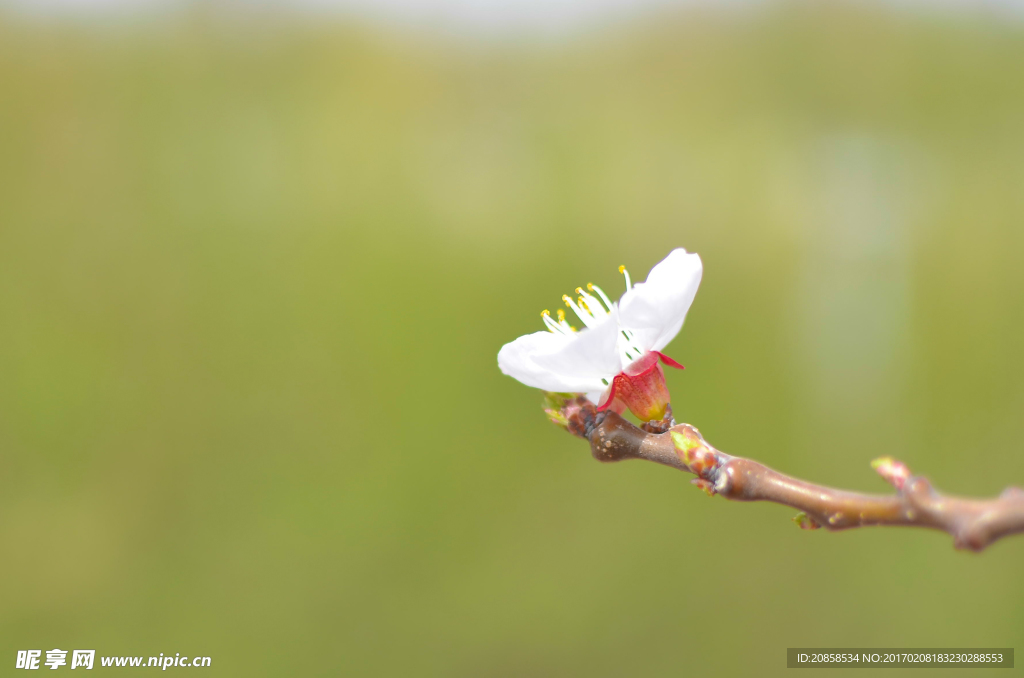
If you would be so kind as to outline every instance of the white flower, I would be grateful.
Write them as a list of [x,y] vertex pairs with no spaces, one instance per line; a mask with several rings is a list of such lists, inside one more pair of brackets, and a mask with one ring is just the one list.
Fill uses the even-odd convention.
[[559,311],[557,322],[546,310],[541,315],[549,330],[525,335],[502,347],[498,355],[498,365],[502,372],[529,386],[553,392],[586,393],[590,400],[597,403],[616,377],[630,365],[651,352],[660,352],[680,330],[697,291],[702,275],[702,264],[698,255],[678,247],[650,271],[646,282],[631,285],[628,272],[622,266],[619,271],[625,276],[626,290],[617,304],[613,303],[600,288],[588,283],[587,290],[577,288],[578,300],[562,297],[586,327],[577,331],[566,322],[563,312]]

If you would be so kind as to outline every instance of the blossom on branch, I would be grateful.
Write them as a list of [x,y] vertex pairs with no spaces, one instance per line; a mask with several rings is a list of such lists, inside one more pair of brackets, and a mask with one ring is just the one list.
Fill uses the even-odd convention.
[[619,413],[627,408],[643,421],[661,420],[670,416],[670,398],[664,379],[663,364],[682,369],[681,365],[660,352],[680,331],[702,277],[702,264],[699,256],[678,247],[651,270],[646,281],[633,285],[627,271],[620,267],[627,289],[616,304],[600,288],[592,284],[576,289],[577,299],[563,296],[563,300],[585,327],[578,329],[569,324],[562,309],[554,319],[546,309],[541,315],[548,330],[525,335],[503,346],[498,355],[498,365],[502,372],[529,386],[556,393],[582,393],[601,410],[610,409]]

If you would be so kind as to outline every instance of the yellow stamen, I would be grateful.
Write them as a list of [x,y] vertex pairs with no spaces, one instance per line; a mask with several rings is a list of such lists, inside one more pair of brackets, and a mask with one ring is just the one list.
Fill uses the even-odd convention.
[[546,309],[541,312],[542,317],[545,316],[550,316],[550,311]]
[[620,274],[622,274],[624,278],[626,290],[628,291],[632,288],[632,284],[630,276],[624,265],[620,265],[619,270]]
[[564,310],[558,308],[557,313],[557,317],[559,322],[560,322],[564,321],[566,316]]

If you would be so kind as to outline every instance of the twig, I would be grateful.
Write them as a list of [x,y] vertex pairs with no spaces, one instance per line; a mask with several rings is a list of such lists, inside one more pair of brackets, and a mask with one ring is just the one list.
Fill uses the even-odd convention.
[[593,406],[582,398],[569,402],[564,411],[568,431],[589,440],[593,456],[601,462],[614,462],[629,459],[646,459],[697,475],[692,482],[712,496],[716,494],[735,501],[769,501],[792,507],[802,512],[793,520],[802,528],[837,530],[874,525],[925,527],[944,531],[953,536],[955,548],[980,551],[1002,537],[1024,531],[1024,491],[1013,486],[994,499],[968,499],[943,495],[934,490],[926,478],[912,475],[904,464],[887,457],[875,460],[871,465],[898,491],[891,495],[864,494],[813,484],[776,471],[750,459],[728,455],[710,446],[695,428],[687,424],[675,425],[660,434],[658,424],[639,429],[614,412],[597,412]]

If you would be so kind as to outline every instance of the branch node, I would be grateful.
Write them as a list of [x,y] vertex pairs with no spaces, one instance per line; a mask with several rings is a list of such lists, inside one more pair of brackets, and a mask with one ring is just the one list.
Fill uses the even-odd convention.
[[935,491],[930,482],[926,477],[920,476],[913,476],[908,479],[906,483],[902,486],[902,491],[912,503],[920,506],[924,501],[933,497],[936,495]]
[[874,459],[871,463],[872,468],[877,472],[889,483],[898,490],[902,489],[910,477],[910,470],[904,463],[889,456],[884,456]]
[[716,493],[714,484],[711,482],[702,478],[694,478],[689,482],[693,485],[703,490],[709,497],[713,497]]
[[1020,487],[1010,486],[1005,489],[999,496],[1002,499],[1009,499],[1024,498],[1024,489],[1018,488]]
[[558,406],[556,417],[548,410],[549,417],[556,423],[563,421],[566,429],[575,436],[589,439],[595,430],[604,420],[607,413],[598,411],[596,406],[585,397],[581,395],[572,399],[565,399]]
[[793,522],[802,530],[815,530],[821,527],[818,523],[805,512],[801,512],[792,518]]
[[671,429],[670,433],[676,452],[680,459],[691,471],[704,480],[714,480],[715,473],[721,465],[721,460],[716,450],[706,443],[695,428],[686,424]]

